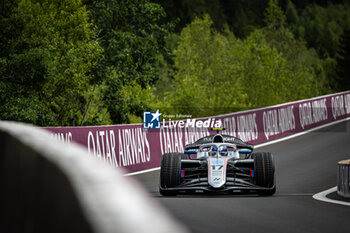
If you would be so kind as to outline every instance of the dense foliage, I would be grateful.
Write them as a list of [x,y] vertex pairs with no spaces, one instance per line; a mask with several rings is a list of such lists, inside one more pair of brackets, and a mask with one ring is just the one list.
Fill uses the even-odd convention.
[[263,0],[259,1],[247,0],[168,0],[164,1],[132,0],[14,0],[1,2],[0,9],[0,119],[28,122],[38,125],[82,125],[140,122],[143,111],[160,109],[163,113],[179,113],[203,116],[265,106],[319,95],[350,88],[349,68],[350,50],[350,2],[345,0],[319,1]]
[[[163,87],[165,91],[160,102],[163,110],[174,111],[197,116],[213,115],[245,109],[261,107],[319,95],[327,91],[326,81],[318,70],[318,59],[313,60],[313,53],[306,48],[305,44],[295,39],[290,31],[283,27],[283,22],[275,12],[268,12],[266,18],[269,24],[261,30],[256,30],[245,39],[238,39],[229,31],[223,34],[211,29],[212,23],[208,15],[202,19],[197,18],[189,25],[184,28],[181,33],[178,47],[174,51],[174,79],[171,86]],[[282,42],[283,46],[278,43]]]
[[79,1],[43,0],[38,1],[21,1],[17,4],[7,1],[2,6],[0,23],[1,28],[0,89],[0,113],[1,119],[14,120],[33,123],[39,125],[78,125],[83,117],[86,107],[87,100],[91,94],[91,88],[89,84],[92,78],[91,71],[101,53],[101,49],[96,40],[92,25],[89,20],[85,6]]
[[99,83],[103,83],[105,87],[102,94],[103,100],[103,105],[107,110],[113,123],[130,123],[130,115],[141,116],[145,108],[147,108],[147,97],[149,90],[149,86],[154,84],[158,77],[155,67],[157,56],[162,55],[167,56],[167,52],[164,39],[167,32],[168,25],[159,24],[158,20],[166,15],[161,6],[144,0],[135,0],[131,1],[127,0],[118,1],[112,0],[101,0],[99,1],[87,0],[85,2],[88,7],[91,16],[98,29],[99,44],[103,47],[104,51],[95,70],[96,80]]

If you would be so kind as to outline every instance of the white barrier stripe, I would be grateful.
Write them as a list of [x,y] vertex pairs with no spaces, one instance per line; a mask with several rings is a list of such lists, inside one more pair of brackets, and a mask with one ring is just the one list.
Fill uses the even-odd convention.
[[[254,145],[254,148],[259,148],[273,144],[288,140],[296,137],[301,136],[306,134],[323,128],[340,123],[346,121],[350,120],[350,117],[346,118],[332,122],[314,128],[301,132],[288,136],[278,139],[267,142],[260,144]],[[129,173],[124,174],[124,176],[128,176],[137,175],[149,172],[154,172],[152,171],[160,170],[160,167],[156,167],[156,168],[149,169],[135,172]]]

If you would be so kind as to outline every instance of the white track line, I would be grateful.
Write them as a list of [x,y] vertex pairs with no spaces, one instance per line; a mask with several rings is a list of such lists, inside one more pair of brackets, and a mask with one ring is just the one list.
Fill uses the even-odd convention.
[[337,187],[334,187],[329,189],[313,195],[313,198],[320,201],[332,203],[337,204],[348,206],[350,206],[350,203],[348,202],[347,202],[336,200],[335,200],[325,197],[329,194],[333,192],[337,191]]
[[[349,120],[350,120],[350,117],[336,121],[332,122],[307,130],[285,137],[271,141],[256,145],[254,145],[254,148],[258,148],[281,142],[287,140],[300,136],[301,136],[314,131],[327,127],[333,125]],[[124,174],[124,176],[128,176],[137,175],[149,172],[152,172],[160,169],[160,167],[157,167],[149,169],[140,171]]]
[[307,130],[301,132],[288,136],[278,139],[264,143],[256,145],[254,145],[254,148],[258,148],[266,146],[277,143],[283,141],[291,139],[296,137],[301,136],[306,134],[323,128],[340,123],[345,121],[350,120],[350,117],[336,121],[332,122]]
[[148,169],[135,172],[124,174],[124,176],[129,176],[141,174],[149,172],[152,172],[160,169],[160,167],[156,167],[154,168]]

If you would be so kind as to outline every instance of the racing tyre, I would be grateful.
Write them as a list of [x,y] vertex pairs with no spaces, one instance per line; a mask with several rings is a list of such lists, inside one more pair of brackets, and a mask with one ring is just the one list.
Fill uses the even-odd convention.
[[275,169],[273,155],[269,152],[259,152],[257,153],[253,153],[252,155],[252,159],[254,159],[254,168],[256,180],[256,184],[260,186],[268,188],[272,188],[273,186],[273,189],[269,190],[259,190],[257,191],[258,195],[264,196],[268,196],[272,195],[276,192],[275,179]]
[[[181,172],[181,159],[187,159],[187,157],[185,154],[177,153],[167,153],[162,156],[161,166],[160,173],[160,187],[163,188],[169,188],[174,187],[180,184]],[[173,196],[177,194],[177,192],[175,191],[163,189],[159,189],[160,194],[164,196]]]

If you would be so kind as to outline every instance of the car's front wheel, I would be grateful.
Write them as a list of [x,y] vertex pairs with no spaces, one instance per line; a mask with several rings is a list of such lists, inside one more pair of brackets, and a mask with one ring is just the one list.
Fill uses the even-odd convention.
[[160,173],[160,187],[159,192],[164,196],[172,196],[177,194],[177,192],[172,190],[166,190],[166,188],[170,188],[175,187],[180,184],[181,174],[181,159],[184,159],[188,157],[184,154],[178,153],[167,153],[162,156],[161,166]]
[[275,179],[275,168],[273,156],[270,152],[258,152],[252,154],[252,159],[254,159],[254,167],[256,182],[257,185],[262,187],[271,188],[270,190],[260,190],[259,189],[258,194],[264,196],[268,196],[272,195],[276,192]]

